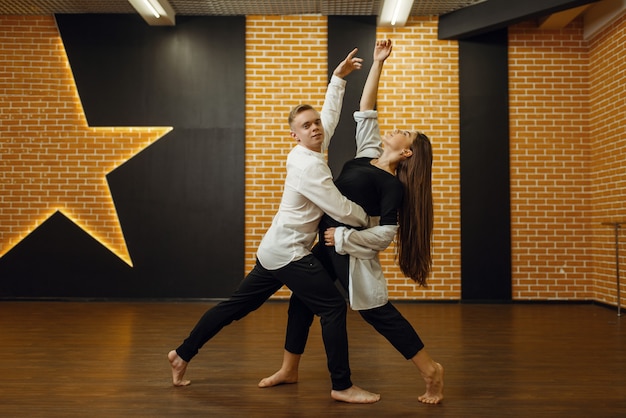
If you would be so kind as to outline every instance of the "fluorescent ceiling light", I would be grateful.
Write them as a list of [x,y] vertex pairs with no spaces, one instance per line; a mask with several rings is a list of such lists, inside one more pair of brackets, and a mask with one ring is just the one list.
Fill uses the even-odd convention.
[[381,11],[378,17],[378,26],[404,26],[410,14],[414,0],[384,0],[381,9]]
[[128,0],[129,2],[144,19],[149,25],[160,26],[171,26],[175,25],[175,12],[167,0]]

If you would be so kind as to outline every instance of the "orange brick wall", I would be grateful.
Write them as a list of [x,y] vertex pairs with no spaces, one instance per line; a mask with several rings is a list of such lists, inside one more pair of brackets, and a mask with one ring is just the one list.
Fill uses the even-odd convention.
[[[590,243],[593,258],[591,279],[592,283],[591,294],[593,299],[603,301],[613,305],[617,303],[614,229],[602,225],[603,222],[626,222],[626,15],[621,18],[590,40],[590,145],[591,149],[590,162],[590,176],[592,183],[590,190],[592,206],[589,245]],[[620,254],[621,278],[621,305],[626,304],[626,248],[624,244],[626,240],[626,225],[622,225],[619,235],[620,241]]]
[[168,128],[91,128],[87,125],[65,52],[53,16],[0,16],[0,146],[0,256],[8,251],[58,209],[125,261],[131,263],[106,180],[105,175],[167,132]]
[[[422,130],[432,139],[435,157],[433,175],[435,208],[434,266],[428,289],[419,289],[401,274],[394,261],[394,249],[388,249],[382,256],[389,285],[390,296],[397,299],[460,299],[460,238],[458,122],[458,59],[456,42],[436,40],[437,21],[433,18],[411,20],[406,27],[395,29],[378,28],[378,38],[392,38],[395,43],[393,56],[386,64],[380,87],[379,103],[381,127],[383,131],[399,127]],[[324,17],[298,16],[276,17],[247,17],[247,41],[246,183],[246,269],[252,268],[256,249],[279,204],[284,176],[284,161],[293,144],[286,119],[290,108],[305,101],[321,108],[327,81],[327,21]],[[359,55],[371,63],[371,51],[359,51]],[[290,294],[283,288],[275,297],[282,298]]]
[[460,299],[461,290],[460,257],[460,189],[458,51],[457,41],[437,41],[437,18],[411,18],[403,28],[378,28],[377,38],[391,38],[395,43],[393,55],[386,65],[379,92],[380,125],[383,132],[399,127],[406,127],[419,130],[428,135],[433,145],[433,194],[435,219],[432,250],[433,254],[433,268],[427,289],[419,288],[404,277],[395,264],[393,249],[387,250],[382,259],[389,285],[390,297],[396,299]]
[[614,231],[601,222],[626,221],[626,137],[625,133],[626,95],[624,80],[626,59],[624,52],[626,19],[622,18],[589,41],[584,39],[582,18],[562,30],[540,30],[532,23],[524,23],[509,29],[511,127],[511,179],[513,258],[513,295],[516,300],[539,299],[585,300],[590,299],[616,305]]
[[591,295],[591,254],[590,249],[591,195],[589,126],[588,122],[589,104],[588,47],[582,36],[582,25],[578,22],[562,30],[541,31],[532,22],[510,28],[509,39],[511,182],[513,297],[518,300],[533,299],[588,299]]
[[[316,16],[249,16],[246,21],[246,208],[246,272],[254,266],[256,250],[264,233],[268,228],[279,206],[284,178],[286,156],[295,143],[289,135],[287,116],[292,107],[301,102],[309,103],[318,108],[322,106],[327,80],[327,54],[326,45],[327,31],[326,20]],[[290,295],[285,287],[277,293],[276,298]]]

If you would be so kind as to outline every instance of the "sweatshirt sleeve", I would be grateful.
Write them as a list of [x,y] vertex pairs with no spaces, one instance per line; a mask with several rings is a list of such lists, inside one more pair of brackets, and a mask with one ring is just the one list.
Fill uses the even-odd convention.
[[362,157],[377,158],[382,154],[382,143],[377,116],[377,111],[372,110],[354,112],[353,116],[356,123],[356,132],[355,136],[356,142],[356,158]]
[[356,258],[363,259],[371,259],[375,257],[377,253],[386,249],[393,241],[398,229],[398,225],[379,225],[363,230],[359,230],[343,227],[336,227],[334,236],[336,252],[340,254],[348,254]]

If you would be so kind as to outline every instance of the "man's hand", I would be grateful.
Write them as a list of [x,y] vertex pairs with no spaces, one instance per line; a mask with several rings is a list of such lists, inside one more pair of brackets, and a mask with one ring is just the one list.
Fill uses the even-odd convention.
[[361,69],[363,60],[362,58],[356,57],[357,51],[358,53],[358,48],[354,48],[348,55],[336,68],[332,74],[340,78],[344,78],[352,72],[352,71]]
[[328,246],[334,246],[335,244],[334,234],[335,232],[335,228],[329,228],[324,231],[324,235],[325,245]]

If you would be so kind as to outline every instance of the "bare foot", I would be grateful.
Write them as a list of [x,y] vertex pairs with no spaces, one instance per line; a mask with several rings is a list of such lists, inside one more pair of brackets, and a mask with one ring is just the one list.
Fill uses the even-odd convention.
[[440,363],[434,362],[435,370],[431,375],[423,375],[426,385],[426,392],[417,399],[421,402],[428,404],[436,404],[440,403],[443,399],[443,391],[444,381],[443,383],[444,370]]
[[331,390],[331,397],[335,400],[350,403],[366,404],[378,402],[380,399],[380,394],[371,393],[355,385],[354,385],[349,388],[341,391]]
[[168,359],[170,363],[172,371],[173,386],[187,386],[192,382],[189,380],[182,380],[187,367],[188,363],[178,356],[178,355],[174,349],[168,353]]
[[272,375],[268,377],[264,378],[258,383],[258,387],[263,388],[271,387],[280,385],[285,384],[290,384],[297,383],[298,379],[298,373],[297,369],[291,372],[280,369]]

